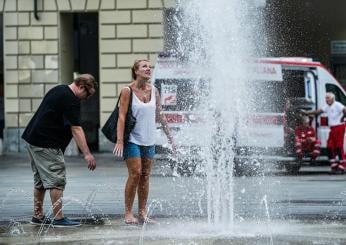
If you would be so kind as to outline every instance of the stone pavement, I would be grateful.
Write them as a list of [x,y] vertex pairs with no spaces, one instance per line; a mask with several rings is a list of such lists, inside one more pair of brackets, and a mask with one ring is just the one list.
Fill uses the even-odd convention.
[[[96,154],[97,167],[94,172],[89,172],[82,157],[66,157],[67,175],[68,181],[64,197],[64,212],[66,216],[81,220],[83,224],[81,228],[72,231],[50,227],[46,229],[28,224],[32,215],[32,193],[33,183],[30,165],[24,153],[0,155],[0,244],[101,244],[220,244],[346,244],[345,230],[346,210],[346,175],[329,175],[328,167],[304,168],[299,176],[289,176],[278,170],[273,169],[264,176],[234,178],[234,198],[235,221],[234,226],[224,225],[218,226],[207,224],[207,209],[206,178],[202,175],[178,178],[162,160],[155,162],[151,178],[151,188],[148,206],[150,214],[160,222],[160,226],[152,227],[141,226],[128,228],[122,221],[124,206],[124,187],[127,176],[127,170],[123,162],[115,159],[110,153]],[[45,205],[46,214],[50,212],[50,200],[47,194]],[[136,212],[136,201],[133,211]]]
[[[67,172],[67,185],[64,194],[64,211],[67,216],[89,216],[93,214],[112,216],[119,216],[123,214],[124,206],[124,188],[127,177],[127,170],[123,161],[117,160],[111,153],[95,154],[97,165],[96,171],[88,171],[85,161],[82,157],[65,157]],[[0,156],[0,220],[4,222],[13,219],[25,221],[29,221],[32,214],[33,193],[33,179],[30,164],[25,153],[13,153]],[[179,206],[180,213],[184,214],[184,205],[190,213],[191,205],[196,200],[188,200],[188,197],[195,198],[195,194],[190,195],[190,192],[194,192],[194,185],[200,190],[197,179],[182,178],[179,182],[179,186],[175,184],[175,178],[171,176],[167,178],[164,175],[172,172],[162,163],[159,165],[155,164],[152,174],[150,195],[151,207],[161,214],[161,206],[169,207],[171,200],[186,199],[185,204]],[[46,195],[45,202],[45,210],[49,213],[50,203],[49,195]],[[174,203],[170,210],[166,215],[171,215],[177,207]],[[174,194],[166,194],[171,191],[170,184],[174,185]],[[185,190],[185,182],[189,186],[189,190]],[[192,214],[196,214],[199,212],[193,211]]]
[[[234,179],[234,208],[237,215],[244,218],[248,217],[253,218],[266,216],[265,208],[263,202],[265,197],[272,218],[281,219],[291,217],[321,219],[344,219],[346,215],[346,175],[333,176],[328,174],[329,169],[325,167],[321,168],[311,168],[297,176],[288,176],[279,171],[268,176],[246,177],[238,177]],[[127,170],[123,161],[116,160],[112,153],[95,154],[97,165],[96,171],[92,172],[87,169],[85,161],[82,157],[66,157],[67,175],[67,185],[64,194],[64,212],[66,216],[87,218],[97,215],[112,217],[122,217],[124,206],[124,188],[127,177]],[[206,218],[207,214],[206,178],[202,175],[187,177],[178,177],[170,170],[165,161],[155,161],[150,182],[150,193],[148,205],[149,211],[155,217],[202,217]],[[30,166],[25,153],[0,155],[0,224],[15,220],[28,223],[32,215],[33,191],[33,180]],[[49,214],[50,206],[49,195],[46,195],[44,210]],[[137,201],[134,205],[134,212],[137,213]]]

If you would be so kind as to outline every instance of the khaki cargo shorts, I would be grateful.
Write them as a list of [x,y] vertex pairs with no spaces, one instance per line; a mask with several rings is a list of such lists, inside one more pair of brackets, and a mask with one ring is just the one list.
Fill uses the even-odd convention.
[[66,173],[64,157],[63,153],[61,149],[47,148],[38,147],[28,144],[27,145],[27,149],[29,157],[31,161],[31,165],[34,175],[34,185],[36,189],[50,189],[54,188],[57,189],[64,190],[66,183]]

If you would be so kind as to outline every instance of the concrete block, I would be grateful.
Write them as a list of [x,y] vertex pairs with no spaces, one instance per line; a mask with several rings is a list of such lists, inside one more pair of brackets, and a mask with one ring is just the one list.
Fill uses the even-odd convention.
[[120,94],[123,88],[128,86],[129,84],[129,82],[125,82],[127,83],[117,83],[117,100],[118,98],[118,97]]
[[6,11],[3,15],[4,26],[17,26],[18,24],[18,14],[16,13],[6,13]]
[[18,42],[16,41],[4,41],[4,55],[9,54],[18,54],[19,47],[18,46]]
[[31,44],[31,50],[32,54],[57,54],[58,50],[58,42],[56,41],[32,41]]
[[70,1],[71,0],[58,0],[57,3],[59,11],[69,11],[71,10]]
[[18,25],[21,26],[28,26],[30,23],[30,13],[18,13]]
[[19,127],[24,128],[27,126],[33,115],[33,113],[29,112],[22,112],[24,113],[20,113],[19,116]]
[[100,87],[100,93],[101,97],[116,97],[116,84],[102,84]]
[[117,5],[117,9],[140,9],[147,8],[147,0],[116,0]]
[[163,37],[164,35],[164,28],[162,24],[150,24],[149,27],[149,37]]
[[19,112],[31,112],[31,100],[29,99],[20,99],[19,102]]
[[58,69],[58,56],[56,55],[46,55],[45,58],[45,68],[48,69]]
[[139,24],[135,25],[118,25],[117,28],[117,37],[120,38],[129,38],[142,37],[146,37],[148,36],[147,29],[147,25],[145,24]]
[[42,55],[33,55],[27,56],[28,55],[24,56],[18,56],[19,58],[19,68],[22,69],[40,69],[44,68],[43,59],[44,56]]
[[5,87],[5,97],[8,98],[18,98],[18,85],[14,84],[7,84],[3,87]]
[[162,23],[163,21],[163,14],[162,10],[136,10],[132,11],[132,17],[133,23]]
[[116,58],[115,54],[102,54],[100,57],[100,66],[104,68],[108,68],[115,67],[116,65]]
[[58,74],[57,70],[33,70],[32,73],[32,82],[35,83],[52,83],[56,84],[58,81]]
[[6,70],[4,73],[4,80],[6,84],[17,84],[18,82],[18,71],[14,70],[15,71],[11,70]]
[[42,98],[38,98],[40,99],[32,99],[32,110],[33,112],[37,111],[37,110],[40,105],[42,101]]
[[[5,1],[4,10],[7,11],[15,11],[17,10],[16,6],[17,7],[16,5],[17,1],[11,0],[7,0]],[[22,1],[24,0],[20,0],[18,1]],[[31,1],[27,1],[25,2],[29,2]]]
[[59,84],[57,83],[53,84],[44,84],[44,94],[47,94],[47,92]]
[[17,38],[17,28],[15,27],[5,27],[4,30],[4,34],[3,32],[4,38],[3,36],[4,40],[16,40]]
[[117,61],[118,67],[132,67],[133,64],[135,60],[140,59],[148,59],[148,55],[144,54],[118,54],[117,57]]
[[18,83],[21,84],[26,84],[30,83],[31,79],[31,71],[29,70],[19,70],[18,73]]
[[4,10],[4,1],[6,0],[0,0],[0,11],[3,12]]
[[163,7],[162,2],[162,0],[149,0],[149,8],[161,8]]
[[18,54],[29,54],[30,52],[30,42],[28,41],[18,41]]
[[6,98],[4,102],[5,104],[5,109],[4,107],[5,113],[12,112],[18,112],[19,110],[19,101],[18,99],[10,98]]
[[[33,11],[34,6],[33,1],[23,0],[17,0],[18,4],[18,10],[21,11]],[[8,3],[8,0],[7,1]]]
[[34,17],[34,15],[31,15],[31,25],[35,26],[53,25],[57,26],[58,24],[58,16],[56,12],[42,12],[44,13],[40,13],[40,19],[38,20],[37,21]]
[[86,5],[86,0],[71,0],[70,2],[72,10],[73,11],[79,11],[83,10],[84,12]]
[[103,53],[122,53],[131,52],[131,40],[101,40],[100,43],[100,52]]
[[100,28],[99,32],[99,36],[101,39],[104,38],[115,38],[116,36],[115,29],[115,25],[101,25]]
[[105,82],[127,81],[130,81],[131,79],[131,70],[129,69],[101,69],[101,73],[102,81]]
[[115,9],[115,1],[117,0],[101,0],[101,4],[100,8],[103,10]]
[[57,9],[56,1],[54,0],[44,0],[43,5],[44,3],[44,10],[47,11],[56,11]]
[[87,3],[86,10],[98,10],[100,6],[100,0],[87,0]]
[[136,52],[159,52],[163,50],[163,39],[136,39],[134,40],[133,41],[133,51]]
[[41,27],[19,27],[18,30],[18,38],[22,40],[39,40],[43,39],[43,28]]
[[6,130],[9,128],[13,127],[18,128],[18,120],[19,116],[18,118],[18,113],[6,113],[5,116],[5,123],[6,127],[4,133],[5,135],[4,136],[5,142],[9,142],[6,139]]
[[130,23],[131,21],[131,12],[129,11],[101,11],[99,14],[100,24],[104,24],[108,23],[112,24],[123,23]]
[[24,98],[42,98],[44,94],[44,85],[42,84],[34,84],[36,85],[30,84],[20,84],[19,87],[19,97]]
[[17,61],[17,56],[5,56],[4,59],[4,68],[7,69],[16,69],[18,68]]
[[104,98],[100,101],[100,105],[101,111],[105,111],[110,112],[114,109],[116,101],[116,99],[114,98]]
[[44,27],[44,39],[58,39],[58,27],[56,26],[57,27],[53,26],[55,27]]

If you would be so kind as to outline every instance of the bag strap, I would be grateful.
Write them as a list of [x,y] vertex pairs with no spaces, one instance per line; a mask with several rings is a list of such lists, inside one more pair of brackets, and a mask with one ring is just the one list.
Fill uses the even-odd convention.
[[[130,98],[128,111],[129,110],[133,111],[132,110],[132,105],[133,91],[131,87],[132,86],[128,86],[128,87],[130,91]],[[121,92],[117,101],[116,107],[117,109],[120,101],[121,94]]]

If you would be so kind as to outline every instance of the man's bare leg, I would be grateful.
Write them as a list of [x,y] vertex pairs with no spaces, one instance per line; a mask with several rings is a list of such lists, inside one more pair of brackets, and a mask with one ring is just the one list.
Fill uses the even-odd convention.
[[58,220],[63,218],[64,216],[62,212],[62,204],[63,190],[57,189],[53,188],[55,189],[50,189],[50,196],[53,207],[53,209],[54,219]]
[[44,215],[43,212],[43,203],[45,195],[46,190],[42,188],[43,189],[40,189],[34,188],[34,213],[33,215],[35,218],[42,219]]

